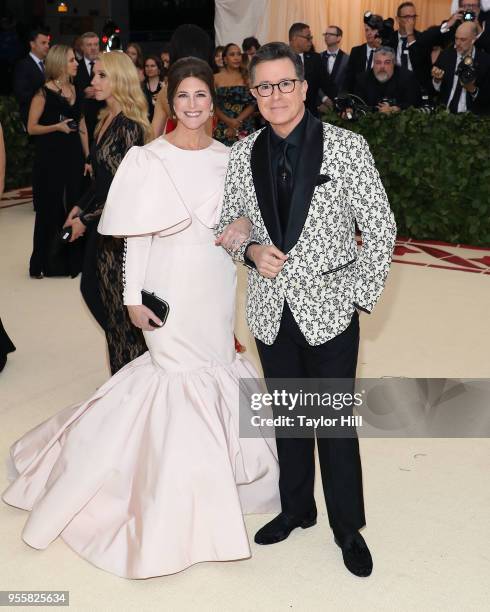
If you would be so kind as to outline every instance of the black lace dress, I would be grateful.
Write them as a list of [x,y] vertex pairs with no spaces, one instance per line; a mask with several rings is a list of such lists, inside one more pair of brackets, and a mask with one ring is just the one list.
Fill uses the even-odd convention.
[[111,371],[113,375],[125,365],[148,350],[141,330],[132,325],[126,308],[123,303],[123,267],[124,239],[98,235],[97,227],[111,183],[118,167],[127,152],[132,146],[144,144],[143,130],[138,124],[119,113],[107,129],[98,143],[95,139],[91,148],[91,159],[95,178],[89,190],[78,203],[83,212],[79,217],[87,227],[87,239],[81,286],[82,294],[91,312],[105,331],[108,347]]

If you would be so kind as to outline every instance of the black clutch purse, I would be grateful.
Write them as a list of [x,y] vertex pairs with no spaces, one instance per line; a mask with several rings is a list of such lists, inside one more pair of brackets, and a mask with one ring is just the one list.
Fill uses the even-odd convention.
[[[167,319],[169,311],[169,304],[164,300],[153,293],[145,290],[141,291],[143,305],[145,306],[154,312],[162,322],[162,326],[164,325]],[[153,327],[161,327],[154,322],[150,319],[149,322]]]

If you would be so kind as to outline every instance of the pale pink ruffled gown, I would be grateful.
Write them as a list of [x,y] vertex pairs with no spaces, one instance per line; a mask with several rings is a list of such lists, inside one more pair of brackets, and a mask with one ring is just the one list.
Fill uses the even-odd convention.
[[125,272],[125,304],[140,304],[142,287],[168,300],[171,310],[165,327],[144,334],[149,351],[119,371],[86,402],[63,410],[23,436],[10,448],[15,478],[2,496],[8,504],[31,511],[21,537],[30,545],[43,550],[59,535],[74,551],[95,565],[125,578],[144,578],[177,572],[197,562],[235,560],[251,556],[242,513],[266,513],[280,511],[275,440],[238,438],[239,379],[258,376],[251,364],[234,350],[235,266],[224,250],[214,245],[213,227],[219,211],[229,150],[215,140],[209,148],[198,151],[181,150],[160,137],[145,147],[131,149],[116,174],[99,228],[105,234],[128,236]]

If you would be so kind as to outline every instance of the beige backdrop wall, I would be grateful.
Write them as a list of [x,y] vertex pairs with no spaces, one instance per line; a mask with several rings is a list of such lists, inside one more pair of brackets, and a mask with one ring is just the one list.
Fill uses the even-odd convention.
[[[364,43],[362,15],[368,10],[380,14],[384,17],[395,16],[397,7],[402,0],[269,0],[268,33],[264,40],[259,39],[261,43],[274,40],[287,41],[287,33],[290,25],[295,22],[304,22],[310,25],[314,38],[314,43],[317,51],[322,51],[325,47],[322,34],[327,25],[337,25],[343,29],[344,33],[342,48],[349,53],[352,46]],[[417,24],[418,29],[424,29],[429,26],[441,22],[450,15],[451,7],[451,0],[417,0],[415,4],[419,16]]]

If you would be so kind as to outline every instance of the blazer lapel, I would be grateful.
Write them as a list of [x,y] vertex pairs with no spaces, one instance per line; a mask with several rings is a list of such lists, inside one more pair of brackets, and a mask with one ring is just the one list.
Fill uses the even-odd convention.
[[268,125],[257,137],[252,148],[251,157],[251,170],[258,204],[264,224],[271,239],[274,245],[280,248],[282,241],[282,235],[280,222],[277,209],[276,196],[272,173],[269,131],[271,129]]
[[340,49],[337,54],[331,74],[330,73],[331,78],[335,80],[337,76],[337,74],[341,66],[343,59],[343,53]]
[[297,242],[303,229],[309,210],[318,175],[320,172],[323,159],[323,123],[309,113],[305,128],[304,139],[295,174],[296,176],[292,196],[290,214],[283,244],[283,253],[289,252]]

